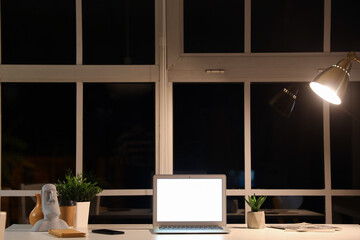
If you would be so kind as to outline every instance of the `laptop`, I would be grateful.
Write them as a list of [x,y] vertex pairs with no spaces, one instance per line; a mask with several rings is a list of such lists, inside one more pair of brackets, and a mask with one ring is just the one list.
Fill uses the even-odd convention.
[[176,233],[183,234],[187,233],[191,234],[204,233],[228,233],[230,232],[226,225],[226,175],[205,175],[155,175],[153,178],[153,223],[154,227],[150,232],[159,234],[162,233],[168,234]]

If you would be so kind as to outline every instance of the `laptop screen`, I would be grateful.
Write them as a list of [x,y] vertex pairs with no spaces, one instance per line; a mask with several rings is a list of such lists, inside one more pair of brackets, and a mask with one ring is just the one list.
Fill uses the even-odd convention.
[[174,178],[156,178],[156,205],[156,221],[159,222],[223,222],[224,188],[224,179],[221,177],[207,177],[195,178],[197,177],[187,175],[182,178],[178,176]]

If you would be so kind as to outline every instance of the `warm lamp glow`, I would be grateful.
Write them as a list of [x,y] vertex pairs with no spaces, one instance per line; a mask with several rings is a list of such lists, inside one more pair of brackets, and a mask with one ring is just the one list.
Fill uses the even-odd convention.
[[328,87],[325,86],[316,82],[311,82],[310,85],[311,89],[318,95],[325,100],[329,102],[337,105],[341,103],[341,100],[333,90]]
[[328,102],[335,104],[341,104],[341,99],[345,92],[349,81],[351,66],[352,66],[351,62],[352,60],[359,61],[356,56],[355,52],[349,52],[346,58],[343,59],[336,64],[328,68],[319,74],[310,84],[311,89],[318,95]]

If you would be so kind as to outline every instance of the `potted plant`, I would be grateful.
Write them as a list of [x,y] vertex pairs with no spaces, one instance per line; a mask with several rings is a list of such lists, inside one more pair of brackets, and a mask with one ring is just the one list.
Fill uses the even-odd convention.
[[[66,221],[65,217],[66,213],[71,215],[67,217],[73,220],[73,224],[67,224],[70,226],[74,226],[79,228],[87,226],[88,222],[89,210],[90,206],[90,202],[96,195],[103,190],[97,185],[97,182],[91,182],[85,177],[83,173],[78,173],[77,175],[73,175],[71,171],[68,171],[63,181],[58,180],[58,183],[56,184],[57,190],[58,195],[60,199],[59,203],[61,210],[61,216]],[[76,202],[76,208],[74,207]],[[64,209],[62,212],[62,208]]]
[[265,196],[260,196],[257,198],[254,193],[254,195],[252,196],[248,196],[248,199],[245,198],[245,200],[250,207],[251,207],[251,212],[250,210],[247,214],[247,224],[248,228],[251,228],[260,229],[265,227],[265,216],[264,211],[259,211],[262,205],[265,201],[267,197]]

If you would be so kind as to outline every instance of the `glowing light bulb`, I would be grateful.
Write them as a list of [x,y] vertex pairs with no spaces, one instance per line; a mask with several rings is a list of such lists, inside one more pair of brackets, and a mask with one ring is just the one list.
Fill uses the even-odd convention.
[[338,105],[341,103],[341,100],[335,92],[330,88],[319,83],[315,82],[311,82],[310,85],[311,88],[314,92],[325,100],[331,103]]

